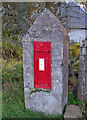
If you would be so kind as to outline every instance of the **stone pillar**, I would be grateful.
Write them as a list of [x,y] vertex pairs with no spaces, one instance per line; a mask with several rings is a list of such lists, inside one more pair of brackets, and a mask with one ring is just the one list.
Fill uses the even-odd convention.
[[86,76],[86,77],[85,90],[85,101],[87,105],[87,40],[86,38],[85,44],[86,48],[86,52],[85,61],[86,68],[85,66],[86,71],[85,69],[86,73],[85,72]]
[[81,101],[86,102],[87,102],[87,40],[82,40],[84,41],[80,41],[80,51],[79,64],[79,72],[78,85],[78,96]]
[[[23,39],[23,62],[24,74],[23,72],[24,80],[24,85],[25,103],[25,107],[35,111],[41,112],[45,112],[47,114],[56,114],[54,115],[62,114],[64,107],[68,102],[68,68],[69,50],[69,38],[66,30],[62,25],[60,22],[49,10],[45,9],[41,14],[35,21],[33,25],[32,25]],[[34,75],[34,70],[33,66],[34,64],[33,53],[34,51],[33,46],[35,45],[32,43],[36,41],[43,41],[47,42],[47,41],[51,42],[51,88],[49,91],[48,89],[36,88],[34,85],[34,80],[35,82]],[[37,65],[38,67],[38,63],[37,61]],[[36,75],[38,76],[37,73]],[[40,79],[42,79],[41,77]],[[45,81],[45,78],[44,79]]]

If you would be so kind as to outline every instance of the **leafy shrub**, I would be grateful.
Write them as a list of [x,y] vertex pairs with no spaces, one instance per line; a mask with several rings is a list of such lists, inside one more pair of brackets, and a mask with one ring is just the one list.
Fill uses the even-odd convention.
[[74,70],[79,70],[79,60],[76,61],[76,62],[72,64]]
[[76,102],[75,97],[73,93],[71,92],[69,92],[68,99],[68,104],[71,104],[76,105],[77,104],[77,100]]
[[71,59],[72,59],[79,55],[79,43],[77,43],[73,41],[70,43],[70,51]]
[[22,54],[23,52],[22,47],[20,43],[17,43],[17,44],[11,41],[10,42],[5,40],[3,40],[2,43],[2,57],[7,60],[9,61],[11,59],[16,59],[21,60],[22,58]]
[[68,104],[78,105],[82,105],[83,103],[79,100],[77,96],[75,95],[70,91],[69,93],[68,91]]
[[20,82],[23,78],[23,62],[21,61],[12,60],[11,62],[7,63],[5,63],[7,62],[3,60],[3,61],[2,65],[3,63],[2,71],[2,82],[4,83],[12,81],[16,81]]

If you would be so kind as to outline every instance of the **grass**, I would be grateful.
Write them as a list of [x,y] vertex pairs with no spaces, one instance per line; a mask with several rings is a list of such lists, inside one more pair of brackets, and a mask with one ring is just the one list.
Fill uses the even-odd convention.
[[[40,112],[35,112],[25,108],[24,101],[24,92],[23,77],[22,73],[23,75],[22,63],[23,65],[22,61],[16,62],[18,61],[13,61],[9,63],[4,65],[3,70],[3,74],[2,78],[3,82],[3,87],[2,102],[2,117],[5,118],[53,118],[58,119],[58,118],[62,120],[63,119],[63,115],[58,116],[52,115],[45,115],[44,113]],[[9,71],[9,75],[8,73]]]
[[61,118],[63,118],[62,114],[61,116],[49,115],[46,116],[45,114],[40,112],[39,114],[39,112],[35,112],[28,109],[26,110],[24,106],[24,93],[23,88],[23,84],[24,83],[20,84],[17,82],[11,82],[13,83],[9,83],[7,86],[9,87],[6,87],[3,91],[3,101],[2,110],[2,114],[3,118],[58,118],[56,119]]
[[[8,63],[5,62],[7,61],[3,61],[2,74],[3,91],[2,98],[2,117],[5,118],[30,118],[28,119],[35,118],[46,118],[53,119],[51,118],[55,119],[54,118],[58,120],[58,119],[63,120],[64,118],[64,113],[61,115],[56,115],[58,116],[52,115],[45,115],[44,113],[40,112],[35,112],[25,108],[24,101],[24,92],[23,75],[23,63],[22,61],[18,61],[14,60]],[[87,109],[83,104],[81,101],[79,101],[76,95],[73,95],[73,93],[69,91],[68,104],[79,105],[82,107],[83,116],[84,120],[85,120],[86,117],[87,119]]]

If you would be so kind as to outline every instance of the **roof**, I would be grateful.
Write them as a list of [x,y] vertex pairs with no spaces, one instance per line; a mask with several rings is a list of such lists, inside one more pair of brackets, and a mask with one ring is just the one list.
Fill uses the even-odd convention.
[[82,9],[80,5],[74,2],[69,2],[68,5],[67,9],[69,10],[67,10],[68,16],[68,28],[81,28],[79,29],[87,28],[87,19],[86,21],[87,17],[87,13],[83,8]]

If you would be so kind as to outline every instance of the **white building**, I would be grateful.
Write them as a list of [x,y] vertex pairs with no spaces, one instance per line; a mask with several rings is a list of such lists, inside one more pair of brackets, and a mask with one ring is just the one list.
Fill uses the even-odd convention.
[[71,42],[73,40],[76,42],[80,42],[80,40],[85,40],[85,39],[87,36],[87,12],[78,4],[74,2],[69,2],[68,4],[68,8],[66,9],[68,9],[67,13],[68,19],[67,23],[68,21],[68,34],[70,38]]

